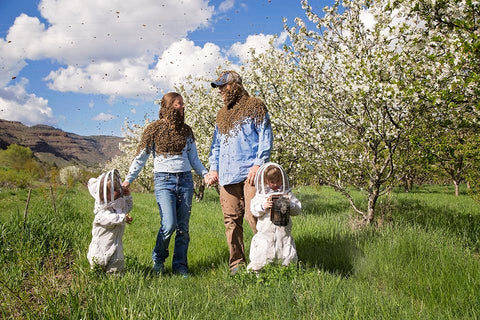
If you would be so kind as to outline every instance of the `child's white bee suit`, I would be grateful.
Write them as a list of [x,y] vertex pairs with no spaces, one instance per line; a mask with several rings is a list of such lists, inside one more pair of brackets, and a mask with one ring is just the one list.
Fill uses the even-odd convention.
[[[271,220],[270,213],[270,209],[264,209],[263,205],[269,196],[276,195],[282,195],[288,199],[290,207],[289,212],[290,215],[298,215],[301,210],[301,203],[292,193],[289,186],[288,178],[282,167],[275,163],[269,162],[260,167],[255,177],[256,193],[255,197],[251,201],[251,213],[258,218],[257,225],[257,233],[253,236],[250,249],[250,262],[247,268],[248,270],[259,271],[267,264],[277,262],[285,266],[289,264],[297,262],[297,254],[294,241],[291,235],[292,225],[291,219],[288,216],[288,223],[284,226],[274,224]],[[264,180],[264,175],[265,169],[271,166],[276,166],[281,170],[283,178],[283,183],[279,190],[271,190]]]
[[[96,265],[100,266],[106,273],[118,273],[123,271],[124,265],[123,244],[122,240],[125,227],[126,215],[133,207],[132,195],[125,196],[121,195],[118,199],[114,200],[114,180],[121,184],[121,180],[117,170],[112,170],[103,174],[96,178],[91,178],[88,183],[88,188],[90,193],[95,199],[94,213],[95,215],[92,228],[92,240],[90,244],[87,256],[92,268]],[[110,196],[111,202],[107,198],[107,184],[110,183]]]

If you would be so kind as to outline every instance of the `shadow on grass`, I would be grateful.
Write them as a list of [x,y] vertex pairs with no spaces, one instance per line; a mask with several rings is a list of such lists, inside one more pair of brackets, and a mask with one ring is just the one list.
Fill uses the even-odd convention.
[[192,275],[204,275],[208,273],[213,272],[222,268],[226,270],[228,269],[228,265],[229,257],[228,248],[225,248],[224,252],[208,258],[208,259],[197,262],[194,265],[190,264],[190,271]]
[[[412,189],[408,191],[408,193],[413,194],[445,194],[454,195],[455,193],[455,187],[452,185],[423,185],[419,186],[413,186],[413,188]],[[459,195],[468,195],[468,191],[464,185],[460,185]],[[400,187],[395,189],[398,192],[405,192],[405,189]]]
[[358,237],[351,235],[335,236],[331,238],[309,235],[295,239],[299,261],[304,264],[308,268],[312,267],[321,269],[331,273],[340,275],[347,278],[354,271],[354,263],[356,259],[362,253],[357,245],[359,241]]
[[[195,275],[200,276],[219,269],[224,268],[228,268],[228,262],[229,256],[227,248],[224,253],[216,255],[213,257],[209,257],[209,259],[200,261],[193,264],[189,262],[189,271],[190,275],[195,276]],[[146,263],[141,261],[139,261],[137,257],[128,255],[129,256],[125,256],[125,270],[128,272],[140,274],[144,277],[150,277],[155,275],[152,270],[153,262]],[[166,275],[173,275],[171,265],[165,265]]]
[[348,210],[350,207],[349,203],[343,199],[339,200],[336,202],[330,201],[326,201],[323,196],[312,194],[299,194],[298,198],[302,204],[302,211],[304,214],[311,215],[319,216],[328,215],[333,215],[342,213]]
[[418,200],[406,199],[398,199],[393,206],[392,215],[393,221],[402,224],[420,226],[426,230],[441,230],[461,239],[468,246],[476,251],[480,251],[480,215],[474,215],[465,213],[460,210],[456,211],[451,209],[440,208],[427,205]]
[[149,262],[150,263],[146,263],[139,261],[139,260],[136,256],[126,255],[125,258],[125,271],[133,273],[141,274],[145,277],[153,275],[152,270],[153,264]]

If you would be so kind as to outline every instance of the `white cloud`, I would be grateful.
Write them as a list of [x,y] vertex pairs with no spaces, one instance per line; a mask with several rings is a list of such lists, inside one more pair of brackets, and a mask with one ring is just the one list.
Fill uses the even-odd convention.
[[116,116],[111,114],[107,114],[102,112],[92,118],[92,120],[101,121],[108,121],[113,120],[117,118]]
[[[218,46],[212,43],[206,43],[203,47],[197,46],[191,41],[184,39],[189,32],[206,26],[213,14],[214,6],[208,6],[208,1],[202,0],[179,1],[175,0],[140,0],[136,2],[113,0],[106,2],[94,0],[42,0],[39,4],[39,11],[48,24],[44,24],[36,17],[31,17],[24,14],[20,15],[9,29],[6,40],[0,39],[0,72],[0,84],[6,85],[25,65],[25,59],[52,59],[65,65],[50,72],[43,80],[47,82],[49,89],[61,92],[71,92],[107,95],[111,104],[119,97],[136,98],[151,100],[184,81],[185,76],[199,77],[203,76],[213,78],[216,68],[230,57],[237,58],[244,63],[249,50],[254,47],[257,53],[263,52],[272,36],[260,34],[248,37],[245,43],[235,43],[226,53]],[[235,4],[235,0],[225,0],[218,6],[222,10],[230,10]],[[93,109],[93,102],[88,106]]]
[[[75,92],[108,95],[111,104],[118,96],[150,100],[158,96],[164,91],[172,90],[175,85],[181,84],[186,76],[201,76],[214,77],[214,73],[217,66],[228,59],[221,52],[220,47],[209,42],[202,47],[195,45],[193,41],[184,39],[173,43],[155,60],[150,60],[146,57],[134,59],[126,59],[116,63],[109,62],[99,63],[93,63],[85,67],[68,66],[51,72],[44,80],[48,81],[48,88],[63,92],[71,91]],[[155,63],[152,68],[152,62]]]
[[26,66],[26,62],[20,57],[15,56],[10,49],[11,42],[6,41],[0,38],[0,87],[4,87],[13,79],[17,76],[21,69]]
[[114,0],[106,2],[94,0],[42,0],[38,7],[43,18],[48,21],[48,25],[42,24],[37,17],[31,17],[24,14],[18,16],[9,30],[6,39],[11,41],[10,48],[17,56],[32,59],[51,58],[70,65],[80,64],[84,65],[96,61],[115,61],[142,56],[147,54],[152,56],[161,52],[173,42],[186,36],[189,32],[208,25],[208,19],[212,16],[214,8],[204,0],[190,0],[186,6],[184,1],[170,0],[148,0],[130,1]]
[[53,114],[52,110],[48,105],[48,100],[41,97],[38,97],[34,94],[27,93],[25,87],[29,81],[25,79],[21,79],[17,84],[8,87],[0,88],[0,118],[13,121],[19,121],[26,125],[43,124],[54,124],[57,122]]
[[131,108],[130,111],[132,114],[136,114],[137,112],[138,111],[134,108]]
[[235,4],[235,0],[224,0],[219,6],[219,11],[221,12],[225,12],[233,8]]
[[221,53],[221,49],[217,45],[210,43],[205,44],[203,48],[195,45],[193,41],[185,39],[174,43],[167,49],[159,59],[155,67],[150,74],[151,78],[155,81],[157,87],[162,88],[172,88],[176,85],[181,84],[186,76],[193,76],[198,77],[203,76],[211,78],[214,77],[216,67],[227,60]]
[[91,100],[89,103],[89,105],[88,105],[91,110],[95,105],[94,101]]
[[143,95],[151,96],[155,94],[155,88],[153,88],[148,72],[149,61],[139,59],[125,59],[117,63],[108,62],[98,63],[93,63],[85,67],[70,66],[53,71],[48,76],[43,79],[48,81],[48,87],[53,90],[64,92],[70,91],[74,92],[100,94],[108,95],[111,97],[120,96],[133,97]]
[[114,104],[116,100],[116,96],[114,95],[112,95],[108,97],[107,102],[109,105],[113,105]]
[[[155,63],[155,57],[159,56],[173,43],[186,37],[188,33],[202,27],[207,27],[215,8],[208,5],[208,1],[200,0],[179,1],[175,0],[144,0],[134,1],[112,0],[107,2],[92,0],[41,0],[38,6],[41,15],[48,23],[42,23],[38,17],[31,17],[25,14],[19,15],[9,29],[5,40],[0,38],[0,86],[5,86],[26,64],[25,59],[35,60],[50,59],[66,65],[52,73],[45,79],[52,81],[49,85],[52,90],[113,95],[124,94],[128,96],[154,94],[156,90],[151,83],[145,81],[149,64]],[[108,80],[102,79],[105,74],[108,74]]]
[[[248,59],[253,48],[255,50],[255,54],[260,54],[266,51],[269,46],[269,42],[275,37],[272,35],[256,34],[258,35],[249,35],[244,43],[238,42],[234,43],[228,51],[228,54],[231,56],[238,57],[242,63],[245,63]],[[285,32],[282,32],[278,38],[276,39],[274,44],[278,47],[281,44],[285,42],[287,35]]]

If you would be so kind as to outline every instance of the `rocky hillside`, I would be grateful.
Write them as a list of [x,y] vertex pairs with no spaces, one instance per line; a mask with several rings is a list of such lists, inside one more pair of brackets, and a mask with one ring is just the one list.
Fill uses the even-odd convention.
[[82,165],[90,167],[103,164],[116,155],[120,153],[119,144],[122,140],[122,137],[104,136],[82,136],[66,132],[56,128],[44,125],[26,126],[19,122],[4,120],[0,119],[0,149],[5,149],[11,144],[16,144],[28,147],[33,151],[36,157],[45,162],[51,163],[55,163],[60,167],[68,165]]

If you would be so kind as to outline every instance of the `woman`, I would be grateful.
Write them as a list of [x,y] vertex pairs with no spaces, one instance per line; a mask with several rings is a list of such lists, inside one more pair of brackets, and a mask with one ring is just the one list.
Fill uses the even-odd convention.
[[189,242],[189,223],[193,193],[193,181],[191,171],[192,167],[199,176],[205,176],[208,172],[199,159],[192,129],[184,121],[184,103],[181,95],[171,91],[162,97],[159,115],[159,119],[146,127],[142,136],[140,144],[137,149],[137,154],[131,165],[123,186],[127,189],[141,171],[150,155],[153,154],[154,160],[154,174],[155,194],[160,213],[161,223],[152,257],[154,263],[153,271],[160,274],[164,273],[164,263],[169,254],[168,249],[171,236],[176,231],[172,268],[173,272],[188,277],[188,271],[187,254]]

